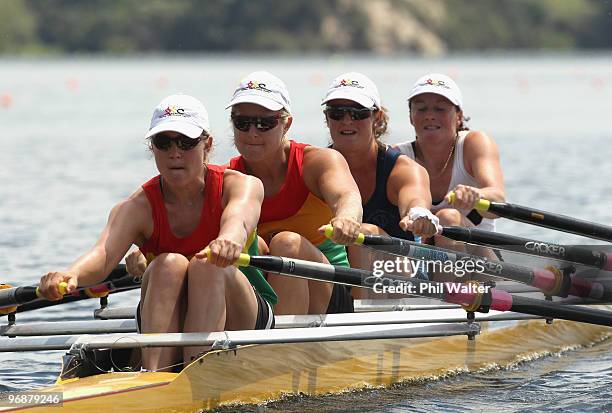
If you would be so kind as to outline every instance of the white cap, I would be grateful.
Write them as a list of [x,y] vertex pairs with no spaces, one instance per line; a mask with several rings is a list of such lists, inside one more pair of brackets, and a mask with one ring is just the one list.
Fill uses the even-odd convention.
[[462,98],[462,94],[456,83],[449,77],[445,75],[436,73],[432,73],[423,76],[416,81],[407,99],[409,101],[415,96],[426,93],[431,93],[441,95],[460,108],[463,106]]
[[280,110],[284,108],[291,114],[289,93],[284,83],[277,77],[266,71],[256,71],[243,78],[234,93],[230,102],[226,107],[227,109],[234,105],[241,103],[253,103],[274,111]]
[[351,100],[367,108],[381,108],[381,99],[376,85],[366,76],[360,73],[354,72],[348,72],[336,77],[332,82],[322,103],[322,105],[334,99],[346,99]]
[[158,133],[168,131],[177,132],[194,139],[199,137],[203,131],[210,134],[210,128],[207,111],[202,103],[192,96],[181,94],[174,94],[166,97],[158,104],[154,110],[150,125],[150,128],[144,138],[148,138]]

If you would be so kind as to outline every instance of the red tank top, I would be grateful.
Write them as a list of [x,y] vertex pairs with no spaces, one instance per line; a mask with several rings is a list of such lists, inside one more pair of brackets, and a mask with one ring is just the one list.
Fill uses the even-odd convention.
[[172,233],[169,223],[166,209],[162,194],[159,175],[142,185],[144,191],[151,206],[154,226],[152,235],[143,245],[140,249],[150,263],[160,253],[177,253],[190,258],[205,247],[218,236],[220,228],[220,221],[222,213],[222,201],[223,179],[225,167],[209,164],[205,184],[204,201],[198,225],[192,233],[185,237],[179,238]]
[[[288,159],[288,165],[284,183],[278,193],[270,197],[265,197],[262,205],[259,223],[263,223],[290,217],[296,214],[303,204],[310,192],[303,179],[302,166],[305,147],[309,146],[308,144],[298,143],[294,141],[290,141],[290,151]],[[229,165],[230,169],[237,170],[243,173],[247,173],[242,155],[231,159]]]
[[[258,225],[258,232],[267,242],[275,234],[281,231],[291,231],[302,235],[317,246],[323,243],[326,239],[324,235],[318,233],[318,228],[322,225],[326,224],[334,217],[328,205],[309,191],[304,181],[303,174],[303,167],[304,151],[308,144],[299,143],[291,140],[287,170],[284,182],[277,194],[264,198],[261,209],[261,213]],[[246,173],[246,166],[242,157],[238,156],[230,160],[229,168]]]

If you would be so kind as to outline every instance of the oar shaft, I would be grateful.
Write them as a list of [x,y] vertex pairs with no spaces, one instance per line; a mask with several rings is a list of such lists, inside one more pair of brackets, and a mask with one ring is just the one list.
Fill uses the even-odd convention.
[[476,244],[481,244],[498,247],[502,249],[544,257],[569,261],[610,271],[612,270],[612,254],[600,251],[593,251],[587,248],[569,245],[562,245],[553,243],[518,237],[500,233],[487,231],[475,228],[468,228],[452,226],[450,227],[444,227],[441,235],[448,238],[459,241]]
[[[270,272],[319,281],[329,282],[371,289],[377,284],[392,286],[399,286],[403,284],[412,286],[409,294],[450,302],[454,304],[464,304],[472,295],[449,292],[443,283],[440,283],[391,274],[386,274],[382,276],[377,276],[372,272],[367,270],[337,266],[291,258],[271,256],[251,256],[249,260],[248,265]],[[501,291],[497,295],[500,299],[491,305],[491,309],[504,311],[508,309],[507,299],[501,297],[507,292]]]
[[23,287],[9,288],[0,290],[0,309],[4,308],[17,306],[37,299],[37,286],[21,286]]
[[482,274],[505,278],[540,288],[551,287],[554,285],[554,274],[549,272],[537,273],[530,269],[509,263],[505,263],[487,260],[486,258],[440,248],[424,244],[419,244],[406,240],[387,236],[365,235],[363,244],[371,246],[385,246],[380,250],[418,260],[423,260],[445,262],[471,261],[482,269]]
[[563,317],[559,317],[559,308],[557,304],[545,301],[532,299],[520,296],[513,296],[512,311],[529,314],[536,314],[549,318],[562,318],[567,320],[607,326],[612,326],[612,312],[576,306],[567,305],[563,307]]
[[458,252],[424,244],[419,244],[406,240],[387,236],[365,235],[363,244],[373,246],[383,246],[382,250],[418,260],[465,262],[472,262],[481,269],[482,274],[508,279],[539,288],[549,295],[564,297],[571,294],[577,296],[612,302],[612,292],[606,289],[603,284],[580,279],[574,276],[564,279],[565,275],[558,271],[553,272],[553,269],[530,268],[506,262],[492,261],[482,257]]
[[563,215],[534,209],[527,207],[509,203],[492,202],[485,200],[480,200],[474,207],[481,211],[487,211],[502,217],[547,228],[572,233],[583,236],[602,240],[612,242],[612,227],[594,223]]
[[[107,277],[103,282],[95,286],[81,287],[71,293],[64,296],[64,298],[56,301],[48,301],[37,296],[37,286],[24,286],[5,289],[0,289],[0,309],[18,306],[17,311],[24,311],[32,309],[47,307],[69,302],[101,296],[116,291],[140,287],[140,281],[128,274],[124,264],[119,264]],[[0,313],[0,316],[5,315]]]
[[[388,274],[378,277],[372,272],[361,269],[355,269],[283,257],[267,256],[249,256],[242,254],[240,265],[250,265],[265,271],[314,280],[338,283],[373,289],[375,284],[395,285],[404,284],[413,286],[409,294],[436,299],[456,304],[472,306],[476,300],[483,298],[464,284],[450,283],[440,283]],[[490,309],[502,311],[516,311],[529,314],[590,323],[599,325],[612,326],[612,313],[594,309],[582,309],[568,308],[544,301],[515,296],[501,290],[490,288]],[[594,316],[589,320],[588,315]]]
[[[31,302],[41,298],[38,286],[22,286],[20,287],[4,289],[0,290],[0,309],[17,306]],[[59,287],[60,293],[65,294],[67,283],[60,283]]]

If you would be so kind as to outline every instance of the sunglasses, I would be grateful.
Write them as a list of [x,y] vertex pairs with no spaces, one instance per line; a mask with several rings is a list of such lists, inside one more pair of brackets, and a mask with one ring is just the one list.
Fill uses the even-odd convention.
[[151,139],[152,144],[159,150],[166,151],[170,149],[172,142],[180,149],[184,151],[189,151],[196,147],[203,137],[194,138],[190,138],[184,135],[180,134],[174,138],[162,133],[160,133],[155,135]]
[[282,115],[278,114],[272,116],[262,117],[256,117],[237,115],[232,114],[231,119],[235,128],[243,132],[248,132],[252,124],[259,132],[265,132],[271,130],[277,126]]
[[351,120],[363,120],[369,118],[375,110],[375,109],[339,106],[327,106],[324,112],[329,118],[333,120],[338,121],[342,120],[347,113],[350,114]]

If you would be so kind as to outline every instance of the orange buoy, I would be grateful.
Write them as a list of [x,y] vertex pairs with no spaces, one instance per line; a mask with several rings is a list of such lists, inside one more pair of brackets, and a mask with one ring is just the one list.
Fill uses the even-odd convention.
[[5,93],[0,96],[0,106],[4,108],[8,108],[8,107],[12,106],[13,100],[12,95],[9,93]]

